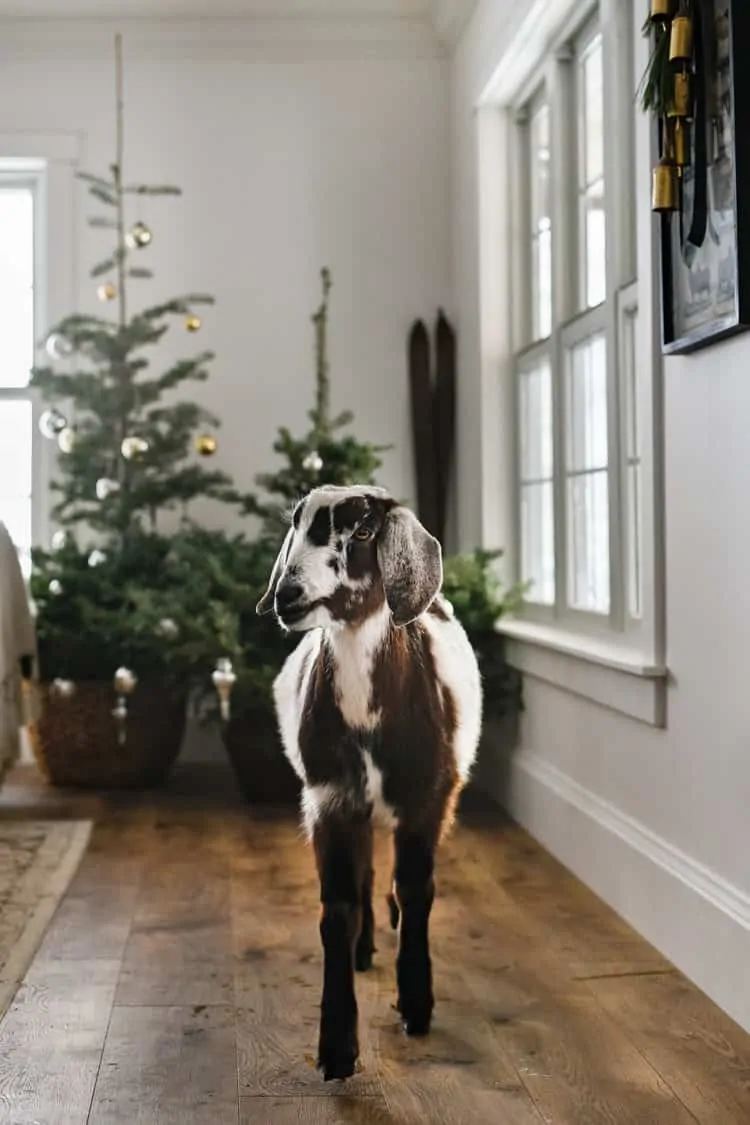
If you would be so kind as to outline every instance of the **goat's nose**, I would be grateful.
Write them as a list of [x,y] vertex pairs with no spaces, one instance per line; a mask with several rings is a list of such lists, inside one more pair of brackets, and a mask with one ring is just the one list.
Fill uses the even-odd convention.
[[302,586],[293,582],[286,582],[279,585],[276,591],[275,600],[279,610],[289,609],[302,598],[303,592]]

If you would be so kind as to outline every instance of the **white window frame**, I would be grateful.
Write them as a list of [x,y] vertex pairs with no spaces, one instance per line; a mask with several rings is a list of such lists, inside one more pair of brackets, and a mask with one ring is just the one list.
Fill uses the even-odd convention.
[[[43,209],[44,176],[43,167],[39,162],[15,160],[0,160],[0,192],[7,190],[27,190],[31,192],[33,215],[32,221],[33,241],[33,334],[36,342],[43,311],[40,282],[43,266],[43,250],[40,232]],[[0,382],[0,402],[28,402],[31,406],[31,540],[34,544],[38,523],[37,517],[40,506],[39,475],[37,468],[40,456],[38,422],[38,393],[28,384],[16,387],[3,386]]]
[[[649,171],[654,157],[649,119],[637,110],[633,87],[646,65],[649,47],[640,30],[642,14],[638,0],[600,0],[599,17],[606,53],[604,98],[606,128],[622,139],[619,148],[605,147],[605,202],[607,222],[607,301],[601,306],[578,314],[573,300],[579,291],[568,264],[576,252],[577,195],[576,150],[564,136],[571,109],[570,41],[593,13],[592,0],[537,0],[478,103],[481,384],[484,410],[500,412],[494,441],[506,443],[493,454],[490,422],[482,429],[484,472],[496,471],[496,516],[489,515],[489,486],[483,502],[483,530],[486,546],[506,546],[506,580],[519,578],[517,370],[543,352],[586,336],[598,323],[606,326],[610,402],[608,434],[610,491],[610,613],[602,615],[568,609],[562,596],[566,592],[564,527],[556,530],[556,607],[527,604],[520,614],[498,626],[508,636],[508,657],[522,671],[657,726],[666,722],[664,596],[662,391],[657,266],[657,235],[648,197]],[[562,328],[547,344],[529,341],[528,311],[513,296],[530,290],[521,242],[528,228],[519,220],[519,204],[528,188],[519,122],[542,81],[550,89],[551,141],[558,144],[558,159],[553,158],[553,238],[572,240],[553,262],[553,323]],[[640,614],[633,614],[626,579],[630,547],[627,514],[626,369],[623,360],[624,325],[636,309],[636,403],[641,489],[640,548]],[[554,394],[559,397],[563,357],[553,355]],[[635,222],[626,197],[636,183]],[[624,114],[634,114],[636,126],[627,128]],[[556,434],[555,459],[565,448]],[[556,496],[556,522],[565,509]],[[498,312],[498,296],[511,306]],[[556,464],[556,489],[560,489],[560,466]]]
[[[71,311],[75,302],[77,263],[76,238],[76,186],[74,174],[80,158],[81,140],[79,134],[19,132],[9,134],[0,133],[0,176],[4,182],[34,186],[34,301],[35,363],[42,364],[49,361],[43,342],[50,325]],[[32,403],[32,545],[48,547],[52,535],[50,483],[55,471],[56,445],[41,435],[38,423],[45,406],[37,389],[29,386],[17,388],[0,388],[0,397],[4,400],[26,400]]]

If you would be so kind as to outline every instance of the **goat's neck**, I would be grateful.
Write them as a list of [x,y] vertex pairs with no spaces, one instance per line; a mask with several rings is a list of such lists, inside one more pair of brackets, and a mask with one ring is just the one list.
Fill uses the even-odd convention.
[[333,672],[335,693],[338,705],[346,722],[353,727],[363,729],[373,729],[380,722],[380,714],[372,709],[372,675],[375,659],[391,628],[389,608],[385,605],[357,626],[346,625],[326,630],[326,641],[333,658]]

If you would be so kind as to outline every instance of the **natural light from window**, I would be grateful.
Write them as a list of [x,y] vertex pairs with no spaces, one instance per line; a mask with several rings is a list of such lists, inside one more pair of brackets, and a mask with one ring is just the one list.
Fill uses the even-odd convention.
[[32,533],[32,404],[27,390],[34,357],[34,195],[32,186],[5,184],[0,180],[0,332],[0,515],[19,551],[25,573],[29,570]]

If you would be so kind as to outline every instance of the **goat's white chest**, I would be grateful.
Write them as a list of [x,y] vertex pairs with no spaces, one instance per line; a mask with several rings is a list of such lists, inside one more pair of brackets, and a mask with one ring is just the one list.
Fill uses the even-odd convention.
[[350,631],[342,631],[337,637],[332,649],[334,685],[334,693],[337,705],[346,724],[354,729],[372,731],[380,724],[382,716],[380,709],[373,708],[372,699],[373,668],[376,654],[381,644],[384,630],[387,626],[386,613],[380,613],[364,624],[355,636]]
[[365,790],[367,802],[372,805],[372,816],[377,822],[385,827],[394,828],[397,822],[395,811],[385,800],[383,794],[383,778],[381,770],[374,763],[369,751],[364,751],[363,756],[365,771]]

